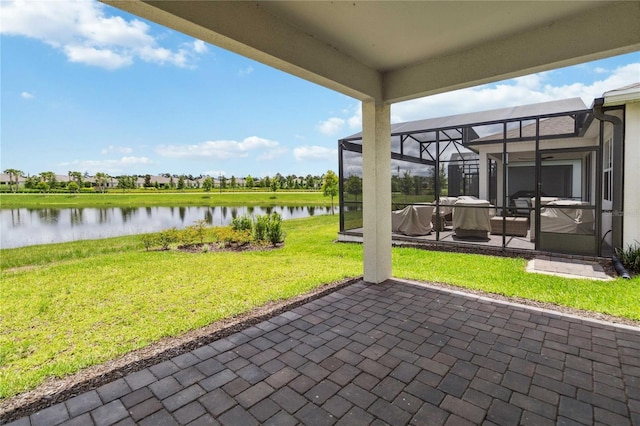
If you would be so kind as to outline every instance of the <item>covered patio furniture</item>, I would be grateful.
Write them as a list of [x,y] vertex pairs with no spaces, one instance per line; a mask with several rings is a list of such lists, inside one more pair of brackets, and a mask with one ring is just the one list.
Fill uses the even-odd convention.
[[573,234],[589,234],[593,233],[594,217],[593,210],[581,208],[583,206],[588,206],[590,203],[574,200],[558,200],[547,203],[541,210],[540,216],[541,232],[549,232]]
[[436,206],[426,205],[410,205],[401,210],[392,211],[392,232],[410,236],[427,235],[432,231],[432,225],[431,220]]
[[476,199],[472,197],[461,197],[454,203],[453,214],[453,228],[457,237],[464,238],[488,238],[488,234],[491,229],[491,218],[495,213],[493,206],[488,201]]
[[[447,223],[451,224],[452,220],[453,206],[458,198],[456,197],[440,197],[438,201],[439,205],[438,214],[440,217],[440,226],[439,231],[443,231]],[[434,215],[432,219],[433,228],[437,227],[435,209],[434,211]],[[436,199],[431,204],[436,207]]]

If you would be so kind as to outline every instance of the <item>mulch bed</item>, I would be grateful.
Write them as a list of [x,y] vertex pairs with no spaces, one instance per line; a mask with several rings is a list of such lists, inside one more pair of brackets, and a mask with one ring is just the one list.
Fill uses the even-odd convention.
[[178,246],[176,250],[178,251],[192,253],[215,252],[237,252],[260,251],[267,251],[282,248],[285,243],[279,243],[275,245],[269,243],[259,244],[252,242],[241,244],[233,242],[227,245],[223,245],[216,243],[192,244]]

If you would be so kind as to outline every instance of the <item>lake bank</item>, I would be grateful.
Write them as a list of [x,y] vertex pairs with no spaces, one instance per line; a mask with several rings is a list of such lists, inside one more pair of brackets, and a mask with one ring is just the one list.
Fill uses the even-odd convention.
[[[186,206],[261,206],[265,207],[274,206],[331,206],[331,198],[323,196],[322,192],[231,192],[126,192],[124,193],[115,191],[104,193],[56,194],[46,194],[4,193],[0,194],[0,208],[36,208],[53,207],[57,208],[86,207],[136,207],[159,206],[173,207]],[[333,204],[338,205],[338,198],[336,197]]]

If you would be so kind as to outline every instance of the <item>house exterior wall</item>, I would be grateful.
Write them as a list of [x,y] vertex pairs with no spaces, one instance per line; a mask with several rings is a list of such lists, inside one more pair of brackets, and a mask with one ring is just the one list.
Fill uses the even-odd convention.
[[[503,148],[502,142],[496,144],[480,145],[475,147],[478,152],[480,160],[480,194],[479,198],[489,200],[489,190],[488,186],[489,180],[487,167],[482,167],[486,162],[486,158],[491,157],[491,154],[501,156]],[[577,147],[587,147],[594,146],[598,144],[597,138],[584,137],[582,138],[575,138],[544,140],[540,141],[539,146],[541,150],[570,148]],[[535,141],[528,141],[526,142],[513,142],[507,144],[508,153],[531,152],[535,152]],[[502,206],[502,163],[498,160],[497,181],[497,205]],[[580,186],[580,180],[574,176],[574,185],[579,185],[573,190],[577,193],[581,193]]]

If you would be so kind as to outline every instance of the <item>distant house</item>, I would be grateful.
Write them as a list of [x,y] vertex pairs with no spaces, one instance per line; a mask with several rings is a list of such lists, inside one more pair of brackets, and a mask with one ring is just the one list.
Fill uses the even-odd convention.
[[[455,219],[437,232],[410,236],[394,233],[394,238],[453,243],[496,245],[506,248],[601,256],[610,254],[613,248],[625,247],[640,242],[640,192],[637,188],[640,173],[640,82],[623,88],[606,92],[588,108],[579,98],[395,124],[391,126],[392,169],[398,176],[403,172],[434,179],[431,193],[414,194],[409,204],[434,206],[434,211],[443,211],[441,205],[459,202],[458,213],[463,212],[461,196],[470,196],[487,201],[488,222],[476,225],[487,233],[480,240],[470,241],[457,236]],[[339,141],[342,194],[340,239],[349,240],[361,233],[362,221],[357,219],[360,204],[350,199],[343,185],[351,175],[362,176],[362,135],[359,133]],[[442,165],[446,166],[448,183],[445,190],[435,178]],[[394,209],[402,207],[394,198]]]
[[[12,185],[16,182],[16,177],[14,176],[10,176],[9,174],[5,173],[0,173],[0,186],[7,186]],[[26,178],[22,176],[19,176],[17,180],[18,180],[19,187],[20,186],[24,185]]]

